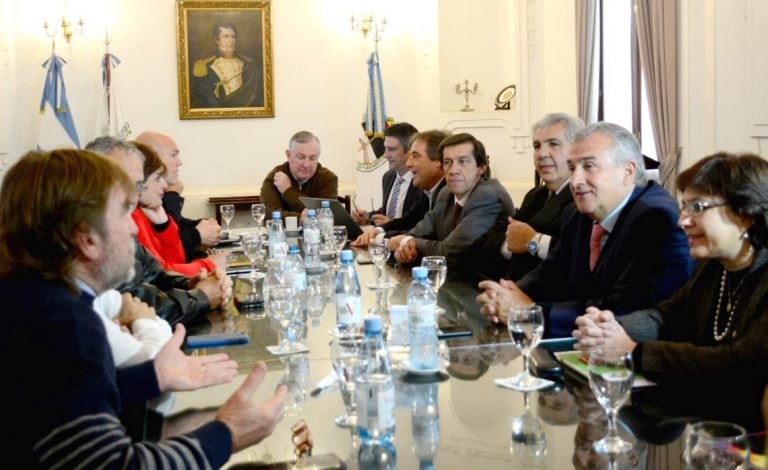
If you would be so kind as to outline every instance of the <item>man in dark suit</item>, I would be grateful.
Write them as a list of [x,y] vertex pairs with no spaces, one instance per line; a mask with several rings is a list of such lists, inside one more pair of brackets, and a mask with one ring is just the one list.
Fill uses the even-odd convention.
[[521,278],[538,265],[558,242],[563,216],[566,210],[573,206],[573,200],[568,184],[569,173],[567,162],[573,137],[584,125],[581,120],[563,113],[553,113],[547,115],[535,124],[532,129],[533,139],[533,160],[536,171],[542,184],[530,190],[525,196],[514,218],[510,218],[505,234],[496,234],[489,238],[488,250],[500,250],[504,260],[510,260],[504,268],[506,278],[515,281]]
[[620,315],[651,306],[668,297],[688,279],[692,266],[685,235],[677,225],[678,209],[676,201],[657,183],[646,180],[642,155],[635,137],[622,127],[609,123],[595,123],[576,133],[568,164],[571,173],[569,181],[576,208],[567,211],[563,222],[560,242],[542,263],[516,283],[504,280],[499,283],[488,281],[481,282],[480,287],[485,290],[478,298],[486,314],[496,321],[505,320],[509,306],[515,303],[529,304],[535,301],[543,307],[545,314],[545,335],[551,337],[570,336],[577,316],[590,306],[611,310]]
[[409,263],[423,256],[437,255],[446,256],[449,270],[460,270],[471,277],[477,274],[493,275],[486,270],[488,260],[498,257],[497,253],[491,253],[483,249],[487,235],[503,231],[508,217],[514,215],[514,206],[508,192],[495,180],[482,178],[489,161],[483,144],[470,134],[463,133],[450,136],[442,141],[438,149],[445,174],[446,187],[441,190],[434,206],[415,227],[405,235],[397,236],[390,240],[390,246],[396,246],[395,257],[399,263]]
[[[411,138],[406,166],[412,175],[411,185],[419,191],[422,195],[401,217],[390,220],[380,225],[374,230],[367,231],[351,244],[355,247],[367,247],[368,241],[374,237],[384,236],[391,238],[413,228],[435,204],[438,194],[445,184],[444,174],[438,150],[441,142],[450,135],[447,131],[435,130],[429,130],[415,134]],[[390,248],[393,252],[397,247],[390,243]]]
[[352,216],[358,224],[372,223],[377,226],[400,217],[422,197],[422,192],[411,184],[412,176],[406,164],[408,157],[408,150],[411,137],[419,131],[406,121],[389,126],[384,132],[384,156],[389,164],[389,169],[382,177],[382,207],[372,212],[352,210]]

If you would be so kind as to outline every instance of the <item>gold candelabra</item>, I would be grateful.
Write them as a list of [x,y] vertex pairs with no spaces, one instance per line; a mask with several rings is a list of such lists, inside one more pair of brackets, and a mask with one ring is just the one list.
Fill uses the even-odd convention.
[[464,112],[471,112],[475,110],[469,105],[469,94],[476,94],[478,90],[478,83],[476,82],[473,87],[470,88],[468,79],[464,79],[464,88],[462,89],[461,83],[456,83],[455,88],[456,94],[464,94],[465,103],[464,107],[459,111]]

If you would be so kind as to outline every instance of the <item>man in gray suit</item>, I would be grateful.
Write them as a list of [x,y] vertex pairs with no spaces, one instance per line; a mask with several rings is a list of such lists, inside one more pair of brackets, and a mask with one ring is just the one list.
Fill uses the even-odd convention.
[[515,209],[508,192],[494,179],[485,180],[482,176],[488,165],[488,158],[483,144],[470,134],[462,133],[445,138],[438,149],[447,184],[440,192],[434,206],[415,227],[405,235],[394,237],[390,242],[390,247],[395,246],[395,258],[400,263],[409,263],[422,256],[439,255],[446,257],[450,272],[461,266],[463,274],[480,274],[491,276],[498,273],[488,272],[488,266],[496,266],[491,261],[498,256],[498,252],[484,250],[483,245],[487,237],[491,234],[505,231],[507,218],[514,215]]

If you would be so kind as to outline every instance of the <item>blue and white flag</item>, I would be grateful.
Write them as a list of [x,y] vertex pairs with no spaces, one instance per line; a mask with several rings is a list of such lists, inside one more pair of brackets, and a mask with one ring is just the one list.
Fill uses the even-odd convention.
[[57,147],[73,145],[80,149],[80,143],[70,107],[67,99],[62,67],[67,62],[53,52],[49,59],[42,64],[42,68],[47,68],[46,77],[40,107],[40,112],[43,116],[43,120],[38,137],[38,147],[44,150],[49,150]]
[[[362,127],[365,132],[365,139],[360,139],[360,149],[363,153],[363,161],[357,161],[357,204],[360,209],[370,210],[379,208],[381,204],[381,178],[388,169],[384,156],[384,131],[391,122],[386,116],[386,112],[382,76],[378,55],[378,51],[373,51],[367,60],[368,70],[368,89],[366,111],[363,117]],[[369,150],[373,150],[374,158],[371,160]]]
[[127,140],[131,133],[130,125],[125,115],[124,110],[119,99],[116,83],[116,77],[113,69],[121,63],[119,58],[107,50],[101,61],[103,94],[98,119],[99,125],[98,129],[99,135],[109,135],[114,136],[120,139]]

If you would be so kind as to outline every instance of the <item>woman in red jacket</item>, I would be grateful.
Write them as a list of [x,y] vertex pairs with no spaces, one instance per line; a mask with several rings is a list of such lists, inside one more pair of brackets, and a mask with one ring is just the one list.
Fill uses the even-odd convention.
[[162,199],[165,189],[168,185],[163,176],[166,169],[159,156],[149,147],[137,142],[133,142],[145,156],[143,168],[145,180],[145,188],[140,194],[138,206],[133,213],[132,217],[138,228],[137,238],[142,245],[155,256],[166,270],[178,272],[191,277],[199,274],[201,270],[208,272],[212,271],[219,267],[226,270],[226,253],[218,253],[204,259],[196,259],[189,263],[185,262],[185,256],[179,235],[179,230],[175,221],[166,214],[162,206]]

